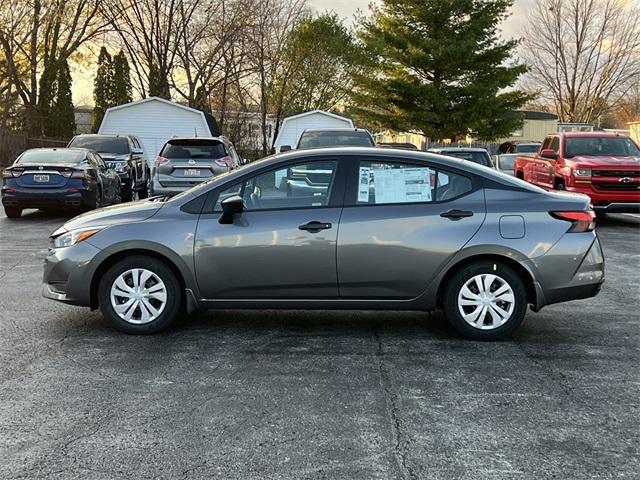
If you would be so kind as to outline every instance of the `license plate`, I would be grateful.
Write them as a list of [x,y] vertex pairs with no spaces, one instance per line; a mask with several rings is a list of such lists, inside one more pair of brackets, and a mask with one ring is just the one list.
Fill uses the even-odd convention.
[[33,178],[34,180],[34,182],[41,183],[47,183],[50,181],[50,177],[49,175],[41,174],[34,174]]
[[186,169],[184,173],[185,176],[200,176],[200,172],[202,172],[198,169]]

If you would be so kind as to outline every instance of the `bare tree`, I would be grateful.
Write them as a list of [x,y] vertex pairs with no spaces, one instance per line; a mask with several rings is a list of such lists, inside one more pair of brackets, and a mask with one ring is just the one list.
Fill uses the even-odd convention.
[[204,0],[115,0],[104,4],[103,15],[108,18],[119,36],[123,47],[132,61],[133,83],[135,89],[143,98],[151,94],[170,98],[170,77],[175,65],[178,52],[178,43],[191,24]]
[[37,108],[42,96],[50,95],[47,83],[41,80],[43,71],[53,75],[60,64],[66,61],[85,44],[106,30],[107,24],[99,14],[100,0],[0,0],[0,48],[9,80],[13,90],[19,97],[26,110],[27,127],[34,131],[38,129]]
[[261,118],[262,140],[263,155],[267,154],[271,147],[269,140],[269,136],[267,116],[270,111],[279,109],[274,102],[283,96],[274,94],[274,88],[286,64],[282,54],[288,34],[305,12],[305,0],[258,0],[257,6],[253,20],[248,30],[249,37],[250,55],[249,59],[254,69],[255,85],[258,92]]
[[530,68],[526,84],[536,90],[542,100],[552,103],[561,121],[592,122],[620,103],[631,87],[639,82],[640,74],[640,11],[635,3],[625,0],[538,0],[531,13],[523,44],[523,56]]

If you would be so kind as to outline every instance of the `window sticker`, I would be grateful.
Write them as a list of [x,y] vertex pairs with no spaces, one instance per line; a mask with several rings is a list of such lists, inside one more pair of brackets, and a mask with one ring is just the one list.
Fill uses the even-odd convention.
[[357,202],[369,202],[370,178],[370,167],[360,167],[359,172],[358,197]]
[[383,168],[385,169],[374,169],[373,172],[375,192],[375,204],[392,203],[423,202],[431,201],[431,185],[430,172],[429,168],[413,168],[391,169]]

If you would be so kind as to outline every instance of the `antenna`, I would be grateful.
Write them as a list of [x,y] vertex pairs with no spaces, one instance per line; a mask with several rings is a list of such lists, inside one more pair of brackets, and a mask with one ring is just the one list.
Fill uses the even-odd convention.
[[197,129],[194,125],[194,136],[197,137]]

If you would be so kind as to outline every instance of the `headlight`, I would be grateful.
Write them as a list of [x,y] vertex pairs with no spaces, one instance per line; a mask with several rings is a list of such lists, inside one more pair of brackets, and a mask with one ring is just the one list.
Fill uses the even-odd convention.
[[100,226],[102,227],[88,227],[75,229],[57,236],[53,240],[53,248],[62,248],[72,246],[94,235],[106,227]]
[[587,177],[591,177],[591,169],[575,169],[574,171],[574,175],[577,177],[583,177],[581,178]]

